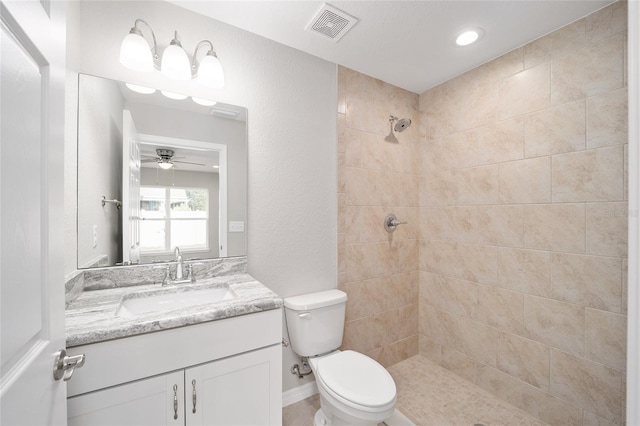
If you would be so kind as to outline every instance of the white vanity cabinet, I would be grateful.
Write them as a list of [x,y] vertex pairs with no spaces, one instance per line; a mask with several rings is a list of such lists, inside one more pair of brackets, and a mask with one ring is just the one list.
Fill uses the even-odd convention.
[[268,311],[153,333],[102,342],[68,349],[69,354],[86,353],[86,363],[68,383],[68,424],[88,426],[107,425],[180,425],[193,426],[216,425],[281,425],[282,402],[281,309]]

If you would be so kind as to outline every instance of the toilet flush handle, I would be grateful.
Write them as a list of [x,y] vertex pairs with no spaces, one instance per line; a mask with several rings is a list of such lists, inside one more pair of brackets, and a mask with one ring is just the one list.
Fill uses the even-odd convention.
[[306,312],[298,315],[300,319],[310,320],[312,318],[312,314],[308,312]]

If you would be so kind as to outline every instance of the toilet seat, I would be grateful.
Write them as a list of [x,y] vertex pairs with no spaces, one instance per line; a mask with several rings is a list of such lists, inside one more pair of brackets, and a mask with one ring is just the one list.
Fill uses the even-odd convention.
[[372,359],[360,353],[348,350],[341,352],[335,352],[323,357],[310,360],[318,383],[333,397],[352,408],[370,412],[384,411],[394,406],[396,399],[396,388],[394,380],[384,367]]

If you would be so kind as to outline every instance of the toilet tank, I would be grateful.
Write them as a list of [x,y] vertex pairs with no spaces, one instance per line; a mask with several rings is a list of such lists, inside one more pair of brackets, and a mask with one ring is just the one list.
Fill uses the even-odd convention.
[[326,353],[339,348],[342,343],[347,295],[339,290],[329,290],[320,292],[297,296],[284,299],[285,313],[290,342],[293,350],[300,356],[312,356]]

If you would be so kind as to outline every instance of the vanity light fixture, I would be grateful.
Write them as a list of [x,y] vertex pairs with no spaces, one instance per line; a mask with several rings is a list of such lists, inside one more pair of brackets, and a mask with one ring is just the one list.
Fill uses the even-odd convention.
[[[224,72],[212,43],[208,40],[202,40],[197,44],[191,62],[180,42],[176,31],[168,47],[164,49],[161,61],[159,56],[154,32],[148,23],[141,19],[137,19],[129,33],[122,41],[120,52],[120,63],[131,70],[148,72],[154,69],[160,70],[164,75],[177,80],[187,80],[194,79],[204,86],[216,89],[224,87]],[[138,25],[143,23],[148,27],[153,39],[153,47],[148,43]],[[199,62],[196,55],[202,47],[206,47],[206,53]]]
[[176,100],[183,100],[187,98],[187,95],[182,95],[184,94],[169,91],[163,90],[161,90],[161,92],[165,97]]
[[483,34],[482,30],[478,29],[468,30],[461,33],[457,36],[456,41],[457,46],[466,46],[471,44],[475,42],[480,39],[481,35]]
[[212,100],[196,97],[192,97],[193,102],[194,102],[197,104],[204,106],[213,106],[217,104],[217,102]]
[[191,79],[191,71],[188,57],[179,40],[178,39],[178,35],[176,30],[174,39],[171,41],[169,46],[163,52],[161,64],[161,72],[171,78],[178,80],[187,80]]
[[126,87],[135,92],[143,94],[151,94],[155,93],[156,89],[130,83],[125,83]]
[[[155,35],[152,29],[148,23],[141,19],[136,19],[134,26],[130,30],[129,34],[124,38],[121,44],[119,60],[122,65],[131,70],[145,72],[149,72],[159,68],[159,57],[157,53],[157,45]],[[144,37],[142,32],[138,27],[139,24],[145,24],[151,33],[153,41],[153,46],[150,46]]]

